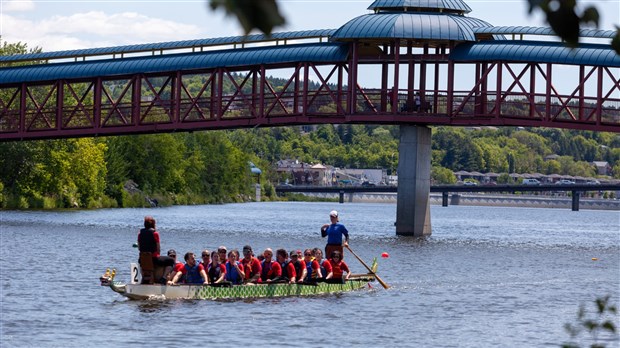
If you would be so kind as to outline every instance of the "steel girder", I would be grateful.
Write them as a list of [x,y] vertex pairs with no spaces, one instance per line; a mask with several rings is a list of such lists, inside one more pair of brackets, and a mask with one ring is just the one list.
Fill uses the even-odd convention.
[[[553,81],[554,64],[490,62],[492,63],[476,63],[476,78],[470,91],[453,92],[452,107],[448,112],[455,119],[476,119],[482,117],[488,117],[488,125],[534,126],[616,132],[620,132],[620,68],[579,66],[579,77],[572,86],[564,85],[564,89],[571,90],[570,94],[561,94]],[[495,89],[488,89],[489,82],[494,82]],[[488,77],[493,73],[494,81]],[[536,90],[542,88],[542,92]]]

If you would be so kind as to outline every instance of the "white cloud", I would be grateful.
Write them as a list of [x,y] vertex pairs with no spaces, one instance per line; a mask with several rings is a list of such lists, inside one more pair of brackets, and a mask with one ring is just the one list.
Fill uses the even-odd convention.
[[29,47],[42,47],[44,51],[51,51],[120,45],[181,40],[198,38],[204,35],[198,26],[185,24],[163,19],[150,17],[132,12],[110,14],[100,11],[92,11],[84,13],[78,13],[67,16],[57,15],[36,21],[5,15],[3,17],[3,39],[13,43],[19,41],[27,43]]
[[30,0],[2,0],[2,12],[13,12],[30,11],[35,8],[34,1]]

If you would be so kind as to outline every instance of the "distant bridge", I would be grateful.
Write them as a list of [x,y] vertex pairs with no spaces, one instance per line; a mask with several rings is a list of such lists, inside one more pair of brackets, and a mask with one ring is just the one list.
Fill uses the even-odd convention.
[[[442,193],[442,206],[448,206],[448,199],[449,193],[470,192],[496,192],[507,193],[528,192],[571,192],[572,202],[572,211],[578,211],[581,192],[596,191],[611,191],[620,192],[620,184],[573,184],[559,185],[555,184],[535,185],[513,185],[503,184],[501,185],[484,185],[480,186],[454,185],[439,185],[430,187],[430,192],[438,192]],[[275,187],[276,193],[298,192],[299,193],[339,193],[339,203],[344,203],[344,194],[361,193],[397,193],[398,186],[345,186],[341,187],[331,186],[298,186],[280,185]]]

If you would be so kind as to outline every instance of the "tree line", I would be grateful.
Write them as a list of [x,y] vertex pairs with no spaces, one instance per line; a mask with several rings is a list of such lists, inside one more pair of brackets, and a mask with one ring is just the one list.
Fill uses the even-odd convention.
[[[82,207],[86,208],[147,206],[154,200],[163,205],[241,202],[251,199],[256,179],[260,180],[265,199],[275,199],[274,185],[280,182],[275,165],[279,159],[297,159],[306,163],[320,163],[342,168],[385,168],[389,174],[397,174],[399,130],[398,126],[358,125],[321,125],[309,130],[305,127],[286,127],[257,129],[71,139],[0,143],[0,207],[9,209]],[[608,161],[613,167],[614,177],[620,178],[620,137],[614,134],[550,129],[474,129],[435,127],[432,138],[432,176],[436,183],[454,183],[453,172],[461,170],[482,172],[559,174],[589,177],[597,177],[592,161]],[[258,178],[250,172],[249,161],[257,165],[264,173]],[[558,155],[556,159],[544,160],[550,154]]]

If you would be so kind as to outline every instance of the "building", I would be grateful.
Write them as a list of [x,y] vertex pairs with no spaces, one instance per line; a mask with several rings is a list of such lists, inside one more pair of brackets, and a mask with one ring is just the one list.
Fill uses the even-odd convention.
[[604,161],[595,161],[591,164],[595,167],[597,175],[607,176],[611,176],[612,174],[612,168],[608,162]]

